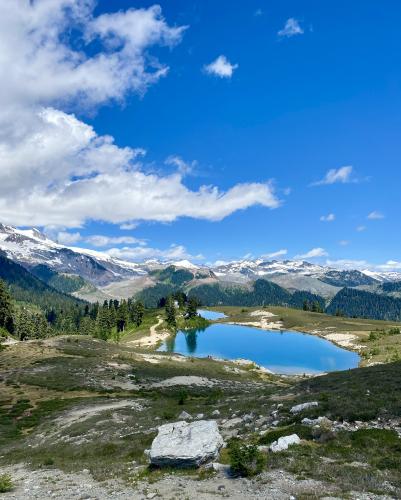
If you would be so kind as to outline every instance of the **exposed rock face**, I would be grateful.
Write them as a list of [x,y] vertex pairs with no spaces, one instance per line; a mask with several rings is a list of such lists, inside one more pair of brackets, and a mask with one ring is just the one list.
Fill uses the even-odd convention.
[[189,423],[182,421],[163,425],[158,428],[158,434],[152,444],[150,452],[150,460],[153,465],[161,466],[188,467],[198,466],[210,460],[216,459],[220,449],[223,445],[223,439],[219,432],[216,422],[212,421],[201,420],[195,422]]
[[184,411],[182,411],[178,417],[179,419],[184,420],[192,420],[193,418],[188,412]]
[[299,413],[304,410],[311,408],[316,407],[319,405],[318,402],[314,401],[315,402],[310,402],[304,403],[294,406],[290,409],[290,412],[294,414]]
[[271,444],[270,449],[273,452],[278,452],[282,451],[287,450],[290,445],[298,444],[300,443],[300,439],[298,435],[296,434],[292,434],[292,435],[280,437],[279,439]]

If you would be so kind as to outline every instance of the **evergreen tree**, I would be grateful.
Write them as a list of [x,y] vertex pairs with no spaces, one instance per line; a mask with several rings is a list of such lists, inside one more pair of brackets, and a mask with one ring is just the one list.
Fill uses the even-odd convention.
[[176,311],[175,302],[172,296],[168,296],[166,300],[165,310],[166,314],[166,318],[167,324],[171,327],[176,327]]
[[190,319],[196,317],[198,314],[197,310],[198,306],[198,300],[194,297],[190,297],[187,304],[186,315],[187,318]]
[[141,325],[143,318],[145,310],[144,305],[142,301],[138,301],[134,303],[132,307],[131,320],[137,327]]
[[126,301],[122,301],[120,305],[119,304],[118,309],[116,313],[117,317],[116,325],[117,329],[117,333],[124,332],[127,324],[128,322],[128,309]]
[[97,321],[96,336],[103,340],[107,340],[111,336],[113,323],[111,317],[110,311],[107,303],[106,302],[99,311]]
[[34,337],[34,322],[32,316],[26,308],[22,308],[19,312],[17,316],[16,323],[16,334],[20,341],[27,340]]
[[13,308],[11,297],[8,291],[4,282],[0,279],[0,328],[4,328],[10,333],[14,333]]

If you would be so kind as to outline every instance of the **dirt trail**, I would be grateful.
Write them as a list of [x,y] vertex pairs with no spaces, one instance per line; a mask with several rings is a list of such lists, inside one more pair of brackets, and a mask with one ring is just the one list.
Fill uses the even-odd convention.
[[158,317],[158,322],[150,327],[149,336],[145,336],[135,340],[126,343],[129,344],[146,347],[150,347],[155,345],[164,340],[171,334],[167,331],[162,331],[158,332],[157,329],[163,322],[163,319],[160,317]]

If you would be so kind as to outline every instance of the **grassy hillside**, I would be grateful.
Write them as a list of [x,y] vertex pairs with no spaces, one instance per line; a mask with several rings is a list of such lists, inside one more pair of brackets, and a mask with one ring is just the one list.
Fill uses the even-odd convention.
[[8,285],[13,296],[17,301],[21,301],[33,304],[43,308],[52,307],[62,307],[63,305],[72,306],[76,304],[83,304],[83,302],[57,290],[44,282],[32,274],[23,267],[0,254],[0,278]]
[[[210,360],[173,357],[161,353],[145,354],[128,347],[77,336],[25,343],[9,347],[0,352],[0,467],[15,472],[14,464],[28,463],[35,471],[79,473],[85,467],[96,480],[128,481],[132,497],[141,497],[150,487],[159,491],[162,498],[174,498],[163,494],[164,476],[169,483],[187,485],[188,478],[197,479],[191,482],[201,499],[204,491],[217,491],[217,486],[224,482],[227,495],[237,496],[243,482],[204,471],[162,471],[149,468],[145,450],[149,448],[160,424],[176,421],[183,410],[192,415],[202,413],[206,419],[215,419],[228,442],[234,433],[244,445],[252,443],[268,446],[279,437],[296,432],[304,441],[280,453],[265,453],[267,464],[258,478],[246,482],[246,491],[252,488],[252,498],[266,498],[269,494],[260,490],[278,473],[282,483],[289,477],[283,498],[298,492],[298,498],[320,498],[319,491],[337,498],[359,497],[372,499],[374,494],[383,494],[390,498],[400,498],[401,445],[390,420],[401,416],[401,363],[396,363],[305,379],[271,376],[245,366],[239,370],[233,363]],[[301,423],[302,418],[326,415],[333,420],[337,431],[324,430],[325,434]],[[295,416],[289,411],[293,404],[318,400],[319,406]],[[171,380],[185,380],[189,376],[201,378],[211,385],[171,385]],[[228,450],[224,448],[219,459],[223,464],[230,461]],[[56,486],[49,480],[46,484],[46,494]],[[384,427],[374,428],[379,416]],[[309,478],[316,481],[313,489]]]
[[337,293],[328,306],[326,310],[329,314],[334,314],[339,313],[351,317],[368,318],[395,321],[401,321],[401,299],[388,296],[350,288],[344,288]]
[[53,288],[62,293],[71,294],[78,291],[88,284],[83,278],[77,275],[73,275],[55,272],[47,266],[43,265],[39,265],[30,269],[31,273]]

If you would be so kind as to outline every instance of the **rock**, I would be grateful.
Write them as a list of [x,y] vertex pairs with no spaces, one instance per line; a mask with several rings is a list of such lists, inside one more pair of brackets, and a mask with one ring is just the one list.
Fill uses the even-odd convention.
[[212,412],[212,416],[220,416],[220,411],[217,409]]
[[153,441],[150,452],[150,460],[153,465],[162,466],[187,467],[198,466],[217,457],[220,449],[223,445],[223,439],[219,432],[216,422],[213,421],[200,420],[192,423],[181,421],[163,425],[158,428],[158,434]]
[[297,405],[293,406],[290,410],[290,412],[294,414],[299,413],[304,410],[315,407],[316,407],[320,404],[318,402],[314,401],[315,402],[310,402],[304,403]]
[[238,417],[237,418],[233,418],[226,421],[223,425],[223,426],[225,429],[229,429],[237,426],[242,423],[242,419]]
[[226,474],[228,474],[230,471],[230,466],[226,464],[222,464],[217,462],[212,462],[214,463],[207,464],[205,468],[207,470],[212,470],[216,472],[222,472]]
[[254,418],[252,414],[245,414],[242,418],[243,422],[251,422],[253,419]]
[[259,452],[263,453],[267,453],[269,450],[269,446],[261,445],[260,444],[257,448]]
[[182,411],[178,417],[181,420],[192,420],[193,418],[189,413],[184,410],[185,411]]
[[314,426],[317,425],[332,426],[333,422],[326,417],[322,416],[315,419],[311,419],[307,418],[302,419],[301,423],[304,425]]
[[196,419],[200,420],[204,418],[204,414],[202,413],[200,413],[196,415]]
[[300,439],[298,435],[296,434],[292,434],[292,435],[280,437],[277,441],[273,442],[270,446],[270,451],[275,452],[273,453],[282,451],[287,450],[290,445],[298,444],[300,443]]

